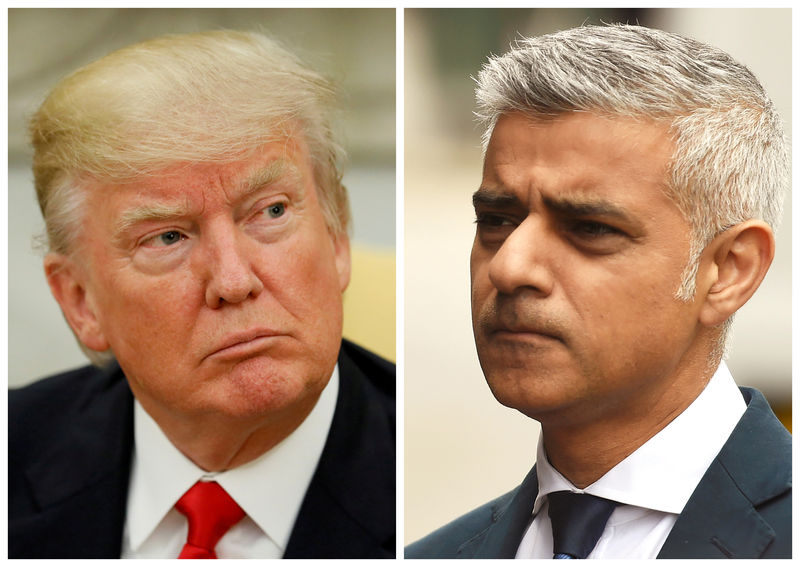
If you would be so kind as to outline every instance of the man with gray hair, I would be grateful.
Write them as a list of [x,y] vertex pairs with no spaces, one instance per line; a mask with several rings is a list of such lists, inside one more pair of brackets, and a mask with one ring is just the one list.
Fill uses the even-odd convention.
[[737,387],[722,358],[732,316],[760,286],[774,255],[774,236],[789,178],[789,162],[780,118],[759,82],[745,67],[720,50],[677,35],[637,26],[586,26],[520,42],[509,52],[486,62],[477,80],[478,115],[486,126],[483,180],[473,196],[477,227],[471,257],[473,331],[481,366],[496,400],[542,423],[536,464],[519,487],[443,527],[405,549],[409,558],[791,558],[791,438],[758,390]]
[[395,556],[395,366],[342,338],[342,294],[350,281],[349,210],[341,172],[342,152],[331,129],[334,92],[330,83],[277,43],[259,34],[219,31],[157,38],[119,50],[73,73],[56,86],[31,120],[36,190],[47,230],[46,277],[69,325],[94,365],[55,376],[9,393],[9,556],[13,558],[382,558]]

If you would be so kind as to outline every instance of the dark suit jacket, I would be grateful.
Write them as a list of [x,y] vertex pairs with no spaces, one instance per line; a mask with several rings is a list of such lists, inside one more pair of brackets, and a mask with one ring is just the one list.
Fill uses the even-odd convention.
[[[791,436],[775,417],[762,394],[756,390],[741,388],[748,408],[726,443],[697,486],[659,553],[658,558],[791,558]],[[530,521],[533,505],[538,492],[535,466],[518,488],[452,522],[406,548],[405,558],[513,558]]]
[[[9,558],[120,558],[133,443],[133,397],[118,365],[105,370],[89,367],[62,374],[9,393]],[[395,366],[344,340],[339,357],[340,387],[331,428],[287,546],[285,557],[326,558],[395,557]]]

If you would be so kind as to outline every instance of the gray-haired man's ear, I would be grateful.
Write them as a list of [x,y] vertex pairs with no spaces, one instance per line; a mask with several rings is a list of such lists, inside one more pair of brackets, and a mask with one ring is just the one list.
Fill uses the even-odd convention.
[[735,225],[716,237],[709,245],[704,253],[710,260],[697,276],[704,278],[705,284],[702,289],[706,290],[700,314],[700,322],[708,326],[715,326],[721,324],[747,302],[762,282],[774,257],[775,241],[772,230],[765,222],[758,220],[750,220]]

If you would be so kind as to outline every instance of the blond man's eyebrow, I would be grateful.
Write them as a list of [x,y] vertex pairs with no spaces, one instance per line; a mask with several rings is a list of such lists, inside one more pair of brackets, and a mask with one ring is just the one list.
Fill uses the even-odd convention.
[[239,185],[237,193],[237,199],[242,199],[267,187],[275,183],[279,180],[286,180],[292,183],[299,183],[302,178],[300,171],[294,164],[286,160],[278,159],[271,162],[266,167],[261,167],[250,173],[244,181]]
[[[119,237],[136,225],[144,222],[167,221],[183,218],[190,216],[191,210],[189,201],[177,204],[157,203],[140,205],[123,211],[115,223],[114,230],[115,237]],[[300,183],[302,176],[300,170],[292,163],[286,160],[278,159],[271,162],[266,166],[256,169],[237,185],[234,198],[239,201],[246,199],[253,194],[263,190],[281,179],[286,180],[290,183]]]
[[190,208],[188,203],[174,204],[154,203],[139,206],[123,211],[115,223],[114,230],[114,234],[118,235],[127,231],[132,227],[143,222],[154,221],[172,220],[188,216],[190,212]]

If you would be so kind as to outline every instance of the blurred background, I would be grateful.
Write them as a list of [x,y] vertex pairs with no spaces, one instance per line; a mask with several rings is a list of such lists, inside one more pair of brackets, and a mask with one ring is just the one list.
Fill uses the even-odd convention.
[[[761,81],[785,121],[787,136],[791,131],[791,13],[790,9],[405,9],[405,328],[405,542],[412,542],[455,517],[517,486],[534,463],[539,424],[496,402],[485,383],[478,362],[471,331],[468,258],[474,232],[471,195],[479,186],[481,175],[480,133],[473,119],[473,80],[489,53],[502,54],[518,35],[535,36],[588,23],[634,23],[680,33],[722,48],[749,67]],[[791,418],[791,195],[787,195],[783,225],[779,232],[776,259],[760,290],[737,315],[729,365],[737,382],[761,389],[788,428]]]
[[8,9],[8,66],[9,310],[9,386],[17,386],[56,372],[87,363],[49,291],[42,269],[41,254],[33,249],[33,237],[44,231],[30,172],[31,152],[26,135],[26,122],[56,82],[72,71],[120,47],[159,35],[217,29],[239,29],[262,32],[282,41],[315,68],[341,85],[343,114],[341,127],[349,157],[344,180],[349,190],[354,220],[352,281],[345,295],[345,335],[394,361],[395,355],[395,128],[396,124],[395,9]]

